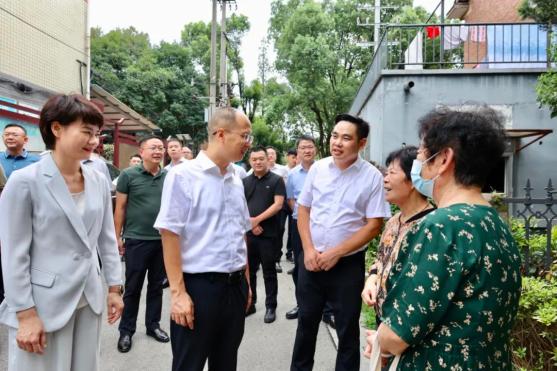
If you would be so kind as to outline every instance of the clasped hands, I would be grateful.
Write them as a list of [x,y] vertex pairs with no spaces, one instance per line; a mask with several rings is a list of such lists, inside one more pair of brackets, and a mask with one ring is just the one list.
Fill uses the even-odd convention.
[[252,227],[251,232],[256,236],[260,235],[263,233],[263,229],[260,225],[260,221],[255,217],[251,217],[250,219]]
[[342,256],[335,249],[331,249],[324,252],[320,252],[313,248],[304,251],[304,264],[307,270],[315,272],[320,271],[327,271],[333,268],[338,262]]

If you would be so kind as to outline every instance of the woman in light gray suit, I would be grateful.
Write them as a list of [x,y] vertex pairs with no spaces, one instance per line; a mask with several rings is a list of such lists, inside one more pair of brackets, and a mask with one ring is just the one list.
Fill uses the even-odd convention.
[[8,181],[0,198],[0,234],[2,265],[5,285],[5,299],[0,306],[0,323],[9,326],[9,371],[31,371],[99,370],[99,359],[101,316],[105,298],[98,258],[102,261],[102,273],[108,285],[108,322],[112,324],[119,319],[123,308],[121,296],[121,267],[114,230],[109,187],[104,176],[93,169],[81,165],[81,161],[88,158],[99,143],[99,134],[104,118],[93,104],[80,95],[58,95],[49,99],[41,111],[40,131],[49,153],[38,162],[13,173]]

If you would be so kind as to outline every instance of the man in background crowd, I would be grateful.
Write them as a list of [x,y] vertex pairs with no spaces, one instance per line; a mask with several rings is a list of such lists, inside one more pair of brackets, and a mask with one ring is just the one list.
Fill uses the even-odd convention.
[[165,276],[161,238],[160,234],[153,226],[160,208],[163,185],[167,171],[160,168],[164,155],[165,150],[163,140],[157,137],[151,136],[142,139],[139,144],[142,161],[140,165],[127,168],[120,174],[116,190],[116,204],[114,218],[115,227],[120,253],[125,256],[126,267],[125,274],[124,309],[119,327],[120,335],[117,346],[118,350],[123,353],[128,352],[132,346],[132,337],[136,330],[137,317],[143,284],[146,274],[148,278],[145,323],[147,335],[160,342],[169,342],[169,336],[160,327],[162,304],[163,281]]
[[285,186],[282,178],[270,171],[268,167],[268,157],[264,147],[256,147],[250,151],[249,160],[254,173],[243,179],[244,191],[251,219],[252,229],[247,235],[248,258],[252,296],[252,304],[245,315],[255,314],[256,309],[257,293],[256,282],[259,265],[262,266],[266,297],[265,303],[266,311],[264,318],[265,323],[275,322],[276,316],[278,285],[275,262],[276,260],[275,241],[279,236],[280,228],[278,214],[282,209],[285,196]]
[[182,149],[182,153],[183,157],[187,160],[191,160],[195,157],[193,157],[193,153],[191,149],[185,146],[183,146]]
[[171,138],[167,140],[167,153],[170,158],[171,162],[165,166],[165,170],[169,170],[173,167],[185,161],[185,159],[182,150],[183,149],[182,144],[179,139],[175,138]]
[[21,125],[13,123],[5,126],[3,133],[3,142],[6,148],[6,152],[0,152],[0,165],[3,168],[6,178],[9,178],[12,172],[25,167],[35,162],[39,161],[40,157],[32,154],[28,153],[24,147],[28,142],[29,138],[28,138],[26,129]]

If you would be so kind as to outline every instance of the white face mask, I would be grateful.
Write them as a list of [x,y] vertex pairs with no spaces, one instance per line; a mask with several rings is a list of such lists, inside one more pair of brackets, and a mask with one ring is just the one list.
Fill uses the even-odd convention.
[[414,159],[411,171],[411,177],[412,183],[418,192],[425,196],[429,198],[433,198],[433,191],[435,180],[440,176],[438,175],[431,179],[424,179],[421,175],[423,165],[436,156],[440,152],[437,152],[424,161],[423,162],[417,159]]

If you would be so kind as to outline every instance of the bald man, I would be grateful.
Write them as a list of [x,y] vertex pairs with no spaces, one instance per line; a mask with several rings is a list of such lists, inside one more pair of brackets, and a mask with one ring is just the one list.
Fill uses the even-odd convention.
[[164,258],[171,294],[171,338],[173,357],[172,370],[202,371],[207,360],[211,371],[236,370],[237,352],[243,336],[245,313],[251,302],[245,233],[252,228],[241,179],[233,166],[234,162],[241,160],[253,141],[250,121],[244,114],[231,108],[224,108],[216,111],[208,125],[208,146],[194,159],[183,164],[169,172],[165,181],[160,211],[155,226],[162,235]]

